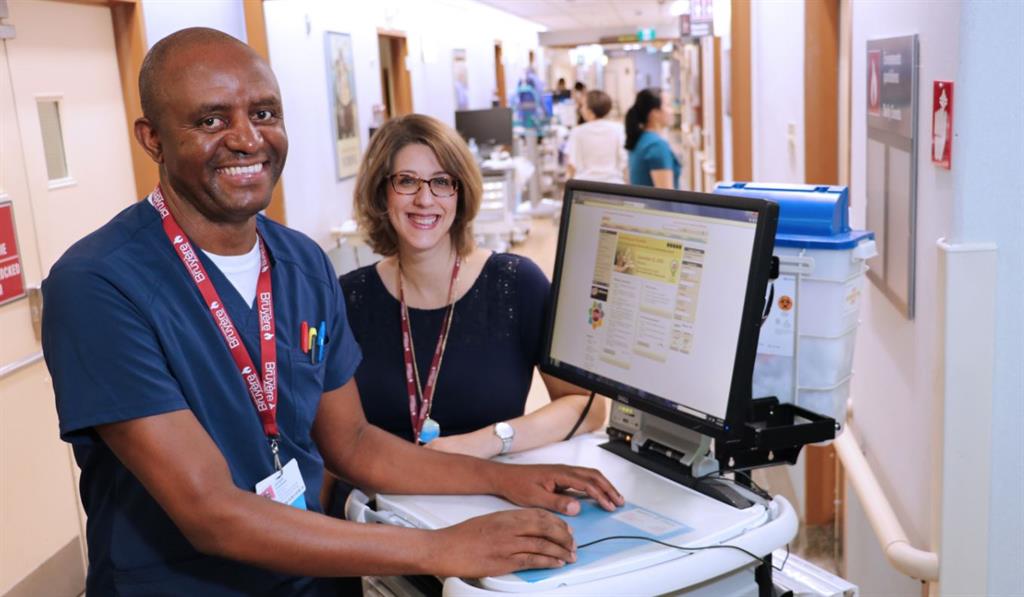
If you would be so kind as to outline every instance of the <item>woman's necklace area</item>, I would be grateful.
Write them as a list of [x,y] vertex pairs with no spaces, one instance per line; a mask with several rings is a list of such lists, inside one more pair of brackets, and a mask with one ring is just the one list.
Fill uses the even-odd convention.
[[440,331],[426,383],[422,385],[415,354],[407,305],[404,296],[401,262],[398,262],[398,291],[401,308],[401,324],[403,339],[403,354],[410,409],[410,414],[413,436],[418,443],[425,444],[440,436],[440,425],[429,417],[436,389],[436,384],[453,317],[454,307],[454,292],[458,275],[461,265],[461,257],[457,255],[453,264],[447,299],[447,307]]

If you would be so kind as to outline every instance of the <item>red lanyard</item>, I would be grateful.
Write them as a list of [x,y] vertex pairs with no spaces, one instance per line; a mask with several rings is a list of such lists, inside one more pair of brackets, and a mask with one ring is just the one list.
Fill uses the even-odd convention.
[[442,323],[430,370],[425,384],[420,391],[420,378],[416,362],[409,321],[408,310],[404,297],[400,263],[398,287],[401,310],[401,323],[403,338],[403,353],[409,398],[410,415],[413,432],[413,441],[418,442],[423,425],[429,415],[436,387],[436,383],[451,324],[454,307],[453,297],[455,284],[461,264],[461,257],[457,256],[453,266],[448,295],[448,308]]
[[151,201],[161,218],[164,230],[182,263],[201,293],[212,317],[227,345],[253,402],[271,446],[276,468],[280,470],[277,443],[279,434],[276,420],[277,386],[275,327],[269,259],[262,239],[257,233],[260,252],[260,271],[257,284],[257,295],[260,332],[261,374],[255,370],[253,362],[205,269],[186,235],[167,208],[159,184],[151,195]]

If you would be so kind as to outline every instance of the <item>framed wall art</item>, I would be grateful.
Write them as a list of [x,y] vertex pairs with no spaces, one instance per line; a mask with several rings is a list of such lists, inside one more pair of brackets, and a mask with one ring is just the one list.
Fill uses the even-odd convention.
[[334,145],[337,178],[341,180],[355,175],[359,165],[361,149],[358,122],[358,111],[351,35],[343,33],[327,31],[325,37],[328,90],[328,97],[331,119],[332,138]]

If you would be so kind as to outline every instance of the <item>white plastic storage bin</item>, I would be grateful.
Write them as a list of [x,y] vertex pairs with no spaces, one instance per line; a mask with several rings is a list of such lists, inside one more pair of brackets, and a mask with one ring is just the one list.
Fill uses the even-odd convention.
[[754,397],[775,396],[784,402],[793,402],[814,412],[835,418],[838,423],[843,424],[853,361],[855,341],[866,270],[866,260],[875,255],[875,241],[865,236],[852,248],[835,250],[797,248],[777,246],[774,254],[780,259],[780,277],[775,282],[774,303],[768,318],[761,329],[753,380]]
[[767,185],[748,183],[719,183],[715,193],[757,197],[777,201],[781,207],[774,254],[780,260],[780,276],[774,283],[774,299],[768,318],[761,327],[753,380],[753,398],[772,396],[834,419],[842,426],[845,422],[856,335],[868,259],[877,254],[872,232],[850,230],[848,223],[848,195],[845,187],[818,187],[807,185]]

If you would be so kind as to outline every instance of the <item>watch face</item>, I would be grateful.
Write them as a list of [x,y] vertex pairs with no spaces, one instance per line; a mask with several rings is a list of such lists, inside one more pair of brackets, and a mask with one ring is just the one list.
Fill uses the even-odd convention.
[[500,422],[495,425],[495,433],[499,438],[504,439],[511,439],[514,435],[514,430],[511,425],[505,422]]

